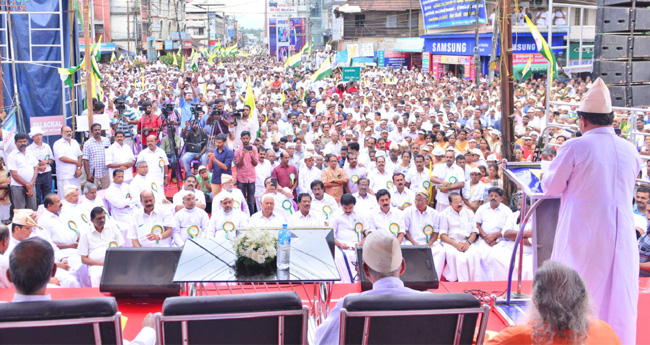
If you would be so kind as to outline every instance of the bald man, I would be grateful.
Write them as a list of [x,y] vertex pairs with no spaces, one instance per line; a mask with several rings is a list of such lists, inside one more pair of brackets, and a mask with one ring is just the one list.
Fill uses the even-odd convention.
[[148,166],[148,173],[147,177],[149,177],[161,187],[165,185],[165,181],[168,175],[168,171],[169,161],[164,150],[157,146],[157,137],[150,135],[146,138],[147,148],[140,152],[136,161],[146,161]]
[[56,141],[53,146],[54,155],[56,163],[57,185],[58,195],[62,198],[64,197],[63,192],[66,186],[80,186],[80,182],[79,178],[82,173],[82,152],[79,144],[76,140],[72,138],[73,133],[71,128],[65,125],[61,130],[61,134],[62,138]]

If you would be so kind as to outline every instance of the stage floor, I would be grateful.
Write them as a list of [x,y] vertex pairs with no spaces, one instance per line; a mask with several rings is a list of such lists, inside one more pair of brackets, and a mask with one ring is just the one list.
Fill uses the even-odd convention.
[[[118,300],[119,311],[127,318],[124,330],[124,338],[130,340],[134,338],[141,328],[142,322],[147,313],[153,313],[160,312],[162,307],[162,300]],[[299,294],[305,305],[309,305],[310,301],[313,297],[313,287],[310,283],[304,287],[300,285],[270,285],[266,287],[256,284],[253,288],[250,284],[244,287],[222,285],[216,289],[214,285],[209,285],[206,292],[210,295],[250,293],[272,291],[289,291],[294,290]],[[640,289],[637,328],[637,344],[650,344],[650,329],[644,327],[645,321],[650,319],[650,278],[640,278],[639,283]],[[429,290],[434,293],[460,293],[470,290],[476,291],[480,290],[488,294],[500,295],[507,289],[507,282],[478,282],[458,283],[442,282],[437,290]],[[47,289],[53,299],[61,299],[95,297],[106,296],[94,288],[62,289]],[[360,284],[335,284],[332,292],[331,307],[340,299],[350,293],[357,293],[361,291]],[[488,332],[498,332],[507,326],[492,309],[488,322]],[[12,301],[14,289],[0,289],[0,301]],[[531,293],[532,286],[530,280],[522,283],[522,291],[527,294]]]

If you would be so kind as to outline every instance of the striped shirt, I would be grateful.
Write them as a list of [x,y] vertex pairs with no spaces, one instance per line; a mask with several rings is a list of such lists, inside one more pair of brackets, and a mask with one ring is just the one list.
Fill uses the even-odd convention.
[[129,123],[129,121],[134,121],[138,120],[139,116],[138,112],[132,108],[127,108],[123,114],[121,119],[119,115],[117,115],[118,120],[117,125],[117,131],[121,131],[124,132],[125,138],[133,138],[134,135],[133,132],[135,125]]
[[84,143],[83,152],[83,159],[88,161],[89,170],[91,175],[96,178],[102,178],[108,174],[108,169],[106,165],[106,150],[111,146],[109,139],[102,137],[99,143],[93,138],[91,138]]

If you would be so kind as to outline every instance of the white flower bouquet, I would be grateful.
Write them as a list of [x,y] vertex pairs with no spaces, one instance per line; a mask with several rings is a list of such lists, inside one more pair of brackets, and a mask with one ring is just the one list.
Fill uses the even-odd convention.
[[252,230],[243,232],[234,240],[234,247],[237,257],[235,269],[238,275],[246,275],[248,276],[261,274],[268,275],[273,274],[276,270],[277,245],[278,241],[275,232],[262,230]]

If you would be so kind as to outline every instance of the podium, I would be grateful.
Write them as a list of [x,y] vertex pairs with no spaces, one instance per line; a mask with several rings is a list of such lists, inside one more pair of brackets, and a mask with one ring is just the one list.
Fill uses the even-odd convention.
[[[495,308],[500,316],[511,325],[515,325],[523,315],[523,307],[530,299],[521,293],[521,287],[523,255],[517,256],[517,251],[523,254],[523,234],[528,221],[532,224],[532,237],[533,267],[534,271],[544,262],[550,259],[552,252],[560,205],[560,195],[552,196],[544,195],[541,185],[542,170],[540,162],[508,162],[504,159],[502,167],[504,175],[518,186],[523,198],[530,198],[530,207],[524,203],[521,211],[522,219],[517,237],[515,241],[515,249],[512,254],[510,263],[508,279],[508,287],[505,300],[494,300]],[[512,281],[516,274],[517,287],[513,293]],[[518,265],[514,260],[519,260]],[[515,266],[519,269],[515,272]]]

